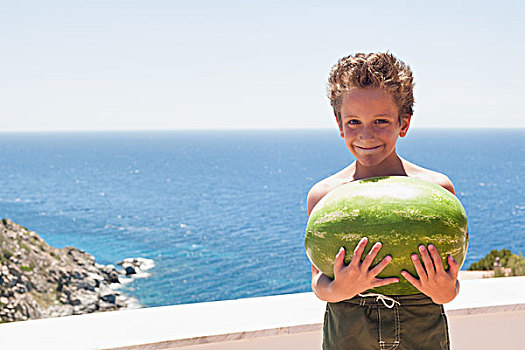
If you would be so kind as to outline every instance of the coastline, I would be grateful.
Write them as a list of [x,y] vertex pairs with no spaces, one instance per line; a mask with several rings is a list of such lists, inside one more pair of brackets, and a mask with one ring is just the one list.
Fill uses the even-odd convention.
[[146,278],[151,275],[145,271],[155,267],[153,260],[140,258],[129,258],[117,263],[122,268],[118,269],[113,265],[103,265],[97,263],[94,256],[82,250],[70,246],[60,249],[48,245],[37,233],[4,218],[0,223],[0,323],[52,317],[75,315],[123,309],[138,309],[142,307],[137,298],[128,295],[119,290],[124,285],[136,278]]

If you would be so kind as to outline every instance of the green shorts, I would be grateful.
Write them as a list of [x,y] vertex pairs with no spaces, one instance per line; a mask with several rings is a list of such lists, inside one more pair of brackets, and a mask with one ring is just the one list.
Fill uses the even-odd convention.
[[423,294],[405,296],[390,296],[399,303],[384,302],[375,297],[357,297],[336,303],[327,303],[323,329],[323,350],[343,350],[347,349],[358,350],[367,350],[376,349],[385,350],[394,349],[413,350],[422,349],[427,350],[440,349],[449,349],[449,340],[447,319],[442,305],[435,304],[431,299]]

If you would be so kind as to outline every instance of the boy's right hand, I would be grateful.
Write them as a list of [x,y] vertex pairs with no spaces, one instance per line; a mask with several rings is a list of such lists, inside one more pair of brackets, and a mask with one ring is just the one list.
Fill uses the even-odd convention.
[[[318,283],[321,290],[323,285],[326,289],[324,294],[320,289],[316,294],[324,300],[331,302],[336,302],[349,299],[369,289],[394,283],[399,282],[399,278],[389,278],[381,279],[376,277],[392,260],[391,256],[387,256],[375,266],[371,268],[372,263],[382,246],[380,242],[374,244],[371,250],[361,262],[361,258],[369,240],[365,236],[358,244],[353,254],[350,264],[346,265],[344,264],[345,251],[342,247],[336,256],[334,267],[334,279],[330,281],[324,280],[324,284],[320,279]],[[323,294],[325,298],[321,297]]]

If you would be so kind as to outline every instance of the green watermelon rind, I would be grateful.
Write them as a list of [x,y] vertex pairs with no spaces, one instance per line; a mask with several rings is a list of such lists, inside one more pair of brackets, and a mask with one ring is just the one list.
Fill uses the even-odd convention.
[[315,207],[309,218],[305,235],[305,247],[307,255],[313,264],[330,278],[334,278],[333,269],[335,257],[341,247],[345,247],[345,263],[349,263],[354,250],[361,238],[367,237],[369,242],[363,256],[368,253],[375,242],[382,242],[382,248],[372,264],[378,264],[386,255],[391,255],[393,259],[387,267],[379,274],[377,278],[398,277],[400,282],[385,286],[374,288],[369,291],[389,295],[407,295],[421,293],[400,274],[402,269],[418,277],[411,259],[411,255],[418,252],[419,245],[434,244],[441,255],[444,267],[448,269],[447,256],[451,255],[461,266],[464,261],[468,245],[468,228],[465,210],[458,199],[451,193],[437,184],[418,179],[399,176],[391,176],[360,180],[342,185],[329,192]]

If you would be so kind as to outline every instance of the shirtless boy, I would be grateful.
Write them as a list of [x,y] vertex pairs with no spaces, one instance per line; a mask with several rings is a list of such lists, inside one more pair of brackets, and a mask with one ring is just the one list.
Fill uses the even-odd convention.
[[[384,298],[362,297],[358,295],[369,289],[397,282],[397,278],[375,278],[392,259],[388,256],[375,266],[370,265],[381,248],[381,242],[375,242],[368,255],[362,256],[368,242],[364,237],[353,252],[346,252],[342,248],[336,256],[333,280],[321,272],[312,264],[312,288],[317,297],[328,302],[323,331],[323,349],[449,349],[447,321],[441,304],[447,303],[455,298],[459,290],[459,284],[457,280],[458,264],[451,256],[447,257],[448,269],[444,267],[438,252],[433,245],[419,247],[420,256],[415,254],[411,257],[418,275],[414,276],[403,270],[402,275],[422,293],[404,297],[386,296],[393,304],[386,304]],[[339,128],[340,134],[349,150],[356,160],[342,170],[314,185],[308,194],[307,205],[309,215],[319,200],[334,188],[348,182],[376,176],[405,176],[418,178],[435,183],[454,193],[454,186],[446,175],[417,166],[400,157],[395,150],[398,137],[405,137],[409,128],[413,110],[413,76],[409,67],[389,53],[353,54],[341,59],[332,69],[329,80],[328,93]],[[344,263],[345,254],[353,254],[349,266]]]

